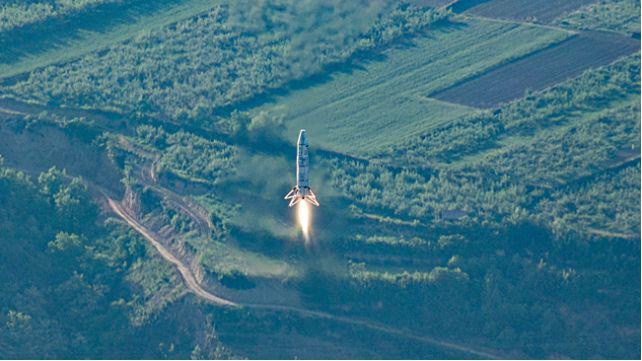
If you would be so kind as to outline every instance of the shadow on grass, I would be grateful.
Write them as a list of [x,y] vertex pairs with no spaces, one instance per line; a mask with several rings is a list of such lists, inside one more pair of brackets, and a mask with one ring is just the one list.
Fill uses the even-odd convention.
[[329,64],[322,68],[317,74],[300,79],[290,81],[282,87],[274,89],[269,89],[247,100],[219,108],[215,115],[227,117],[234,111],[247,111],[265,104],[275,102],[278,97],[282,97],[291,93],[327,83],[333,80],[335,74],[353,74],[358,71],[367,71],[370,64],[384,62],[388,60],[387,50],[394,49],[408,49],[418,47],[415,40],[419,37],[433,39],[439,34],[443,34],[461,30],[469,26],[464,22],[443,20],[436,23],[430,27],[416,34],[402,36],[394,40],[394,42],[382,45],[375,48],[356,52],[346,60]]
[[0,49],[4,49],[0,54],[0,64],[12,64],[47,51],[58,48],[63,48],[74,42],[86,38],[88,33],[105,33],[111,30],[116,26],[135,22],[143,16],[157,12],[170,6],[182,2],[181,0],[157,0],[153,1],[139,0],[103,4],[91,10],[65,16],[52,18],[38,23],[30,24],[8,31],[0,33]]

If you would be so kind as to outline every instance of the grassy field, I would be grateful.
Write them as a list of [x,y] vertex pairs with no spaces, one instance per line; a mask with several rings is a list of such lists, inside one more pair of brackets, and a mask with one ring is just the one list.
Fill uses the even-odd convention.
[[437,125],[446,123],[474,111],[469,108],[429,99],[424,96],[491,68],[565,39],[569,33],[544,28],[479,20],[473,20],[462,23],[449,24],[433,29],[427,36],[418,36],[407,43],[386,51],[379,57],[347,68],[343,71],[334,73],[330,78],[289,93],[260,108],[285,115],[289,139],[301,128],[309,129],[314,143],[328,149],[362,156],[402,141],[407,136],[419,133]]
[[492,0],[488,1],[469,1],[480,3],[468,9],[468,13],[480,16],[492,18],[533,21],[537,22],[546,23],[563,14],[573,11],[586,4],[594,2],[594,0],[568,0],[562,1],[540,0]]
[[[126,114],[137,114],[173,122],[210,123],[215,113],[220,113],[269,90],[285,86],[288,82],[322,72],[328,66],[344,62],[356,53],[384,46],[399,37],[423,30],[448,15],[443,11],[384,3],[355,3],[327,6],[311,3],[300,5],[290,0],[283,3],[275,0],[251,6],[241,3],[232,3],[213,7],[197,16],[143,33],[98,52],[87,54],[75,61],[39,69],[5,90],[14,97],[44,103],[54,103],[76,108],[108,110]],[[321,16],[320,24],[310,24],[305,21],[312,14]]]
[[211,8],[221,2],[205,0],[163,0],[158,2],[138,1],[129,1],[126,7],[112,4],[106,9],[100,8],[74,15],[73,22],[64,17],[54,19],[36,27],[27,26],[13,31],[6,31],[0,37],[0,47],[6,50],[0,53],[0,79],[7,78],[51,64],[65,62],[125,40],[142,31],[156,28],[171,24]]
[[607,64],[622,56],[632,53],[639,49],[640,45],[639,41],[629,37],[600,33],[582,33],[555,46],[525,57],[517,61],[505,65],[473,79],[463,82],[443,91],[430,95],[444,101],[480,108],[491,108],[503,103],[523,96],[527,90],[533,91],[542,89],[578,75],[587,69]]
[[[485,174],[470,178],[458,176],[454,177],[457,190],[446,188],[439,200],[434,202],[434,208],[444,207],[453,195],[462,196],[466,191],[471,192],[448,208],[459,209],[472,205],[478,196],[482,200],[471,209],[478,209],[468,214],[483,213],[495,203],[494,199],[501,199],[497,204],[498,209],[515,207],[520,202],[527,204],[532,201],[519,199],[525,195],[539,197],[537,193],[567,187],[618,167],[625,161],[639,155],[639,62],[635,54],[604,67],[588,71],[576,78],[502,106],[495,112],[484,112],[413,138],[382,160],[391,164],[408,164],[419,168],[426,167],[442,168],[445,174]],[[363,196],[364,202],[379,203],[379,208],[396,205],[395,199],[401,194],[387,196],[379,193],[377,197]],[[439,194],[447,181],[445,177],[434,183],[426,182],[429,197]],[[487,184],[494,180],[500,182],[484,197],[485,186],[475,185],[471,187],[464,184],[475,180],[482,177]],[[501,200],[504,194],[510,194],[514,186],[521,186],[522,190],[509,196],[512,200]],[[611,220],[607,218],[596,219],[594,223],[608,224]],[[428,203],[427,197],[417,210],[425,210]],[[363,189],[355,189],[353,195],[360,196]],[[392,184],[380,188],[384,190],[392,189]],[[422,199],[418,191],[413,191],[417,199]],[[355,181],[347,181],[347,187]],[[636,214],[628,208],[628,214]],[[389,199],[387,204],[379,201]],[[443,161],[443,168],[437,165]],[[423,181],[418,174],[415,178]],[[619,208],[620,213],[627,208]],[[569,209],[560,212],[573,212]]]

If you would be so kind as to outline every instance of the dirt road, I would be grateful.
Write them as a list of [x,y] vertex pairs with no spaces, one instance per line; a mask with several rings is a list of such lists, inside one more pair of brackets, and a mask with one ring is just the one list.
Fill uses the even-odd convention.
[[155,247],[162,257],[171,263],[177,268],[189,290],[199,297],[215,304],[227,307],[242,307],[260,310],[288,312],[296,313],[302,316],[320,318],[363,327],[374,330],[411,339],[435,346],[470,355],[476,358],[499,359],[500,357],[488,352],[474,349],[463,345],[426,336],[420,336],[404,331],[369,321],[330,314],[325,312],[305,309],[288,306],[238,303],[219,297],[203,289],[188,266],[184,264],[162,245],[155,234],[140,223],[119,203],[110,198],[107,198],[109,205],[113,212],[151,243]]
[[198,296],[206,300],[219,305],[229,307],[238,307],[238,304],[211,294],[202,288],[189,268],[185,265],[163,246],[152,232],[142,225],[133,217],[117,202],[108,197],[108,202],[111,209],[122,219],[129,225],[146,239],[155,247],[162,257],[174,265],[178,270],[189,289]]

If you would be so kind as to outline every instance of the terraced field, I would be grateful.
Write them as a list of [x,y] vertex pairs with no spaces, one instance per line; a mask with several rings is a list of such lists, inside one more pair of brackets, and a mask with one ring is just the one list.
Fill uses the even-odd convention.
[[364,156],[393,144],[403,141],[405,137],[451,121],[474,111],[470,108],[430,99],[424,96],[540,49],[565,39],[570,33],[546,28],[482,20],[471,20],[432,29],[428,35],[414,38],[411,42],[386,51],[378,58],[350,67],[332,75],[329,80],[293,91],[258,109],[283,114],[287,120],[288,134],[295,134],[299,128],[307,128],[314,136],[315,143],[330,150]]
[[519,20],[526,20],[547,23],[563,14],[576,10],[584,5],[595,2],[595,0],[565,0],[561,1],[541,0],[499,0],[481,1],[477,0],[469,1],[459,1],[463,4],[457,4],[455,10],[467,10],[467,13],[485,17],[493,18]]
[[591,32],[585,32],[552,47],[525,57],[517,61],[500,67],[478,77],[463,82],[445,90],[430,95],[436,99],[478,108],[491,108],[503,103],[523,96],[526,90],[540,90],[547,87],[578,75],[588,68],[600,66],[610,63],[618,58],[632,53],[638,50],[640,46],[639,41],[632,38],[607,33]]

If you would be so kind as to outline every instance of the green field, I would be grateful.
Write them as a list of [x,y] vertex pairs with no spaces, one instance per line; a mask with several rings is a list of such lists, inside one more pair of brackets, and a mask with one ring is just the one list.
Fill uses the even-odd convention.
[[[116,43],[124,41],[141,32],[165,26],[190,17],[216,6],[222,1],[200,0],[165,0],[157,3],[145,2],[139,2],[119,12],[103,13],[98,12],[85,14],[86,20],[79,25],[68,26],[69,22],[64,19],[56,19],[61,24],[52,24],[45,32],[37,28],[32,32],[27,32],[21,36],[16,36],[10,31],[4,32],[1,45],[11,51],[0,57],[0,79],[10,77],[52,64],[63,63],[80,57],[86,54],[98,51]],[[17,31],[24,32],[21,28]]]
[[311,85],[301,90],[294,91],[259,109],[284,114],[287,122],[288,135],[295,134],[300,127],[308,129],[317,145],[334,151],[364,156],[400,142],[406,137],[448,122],[475,111],[474,109],[426,98],[425,95],[476,75],[483,71],[562,40],[568,36],[567,32],[532,26],[525,26],[481,20],[471,20],[466,22],[449,24],[433,29],[428,35],[415,37],[409,43],[383,52],[380,58],[358,64],[333,74],[330,80]]
[[[314,4],[298,5],[293,1],[287,6],[276,6],[277,2],[257,5],[251,12],[243,2],[215,6],[201,14],[170,25],[139,33],[125,41],[115,43],[100,51],[87,54],[74,61],[50,66],[36,70],[4,90],[16,98],[41,103],[54,103],[73,108],[106,110],[127,115],[145,116],[174,123],[210,124],[214,115],[272,89],[279,88],[291,81],[308,77],[323,71],[328,65],[342,63],[357,53],[389,43],[402,36],[423,30],[446,16],[445,12],[432,9],[378,4],[363,7],[353,4],[345,4],[329,7]],[[311,13],[321,16],[324,24],[318,26],[305,22]]]

